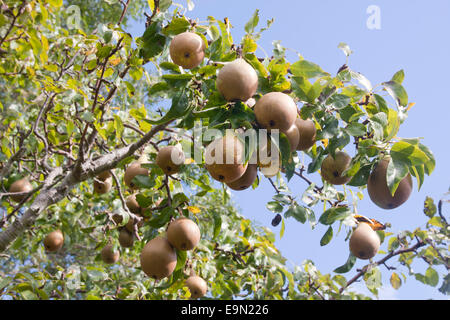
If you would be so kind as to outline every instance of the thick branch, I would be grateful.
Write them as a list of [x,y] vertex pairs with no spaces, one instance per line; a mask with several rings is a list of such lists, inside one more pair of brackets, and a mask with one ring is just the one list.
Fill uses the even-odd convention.
[[[0,252],[4,252],[13,241],[32,226],[41,213],[49,206],[57,203],[66,197],[73,188],[81,182],[93,177],[102,172],[115,168],[124,159],[134,154],[134,152],[149,142],[152,137],[158,132],[163,130],[171,121],[167,123],[155,126],[143,137],[138,141],[128,146],[86,162],[81,167],[81,173],[79,177],[75,176],[73,170],[63,175],[63,171],[62,167],[57,168],[51,172],[45,181],[42,190],[21,218],[17,219],[0,234]],[[53,182],[60,176],[63,176],[63,180],[53,187]]]

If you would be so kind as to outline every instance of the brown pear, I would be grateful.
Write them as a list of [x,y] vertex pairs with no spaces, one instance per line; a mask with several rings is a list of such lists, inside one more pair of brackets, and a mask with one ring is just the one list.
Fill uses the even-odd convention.
[[309,120],[304,120],[300,118],[296,118],[295,125],[297,126],[299,133],[299,142],[297,146],[297,150],[302,151],[307,150],[315,144],[316,140],[316,128],[313,121],[308,119]]
[[293,99],[289,95],[279,92],[270,92],[261,97],[256,103],[254,107],[254,110],[257,122],[264,128],[269,130],[274,129],[278,129],[283,132],[287,131],[294,124],[297,117],[297,107]]
[[101,251],[101,256],[103,261],[108,264],[113,264],[117,262],[119,260],[120,256],[120,252],[118,251],[114,251],[113,249],[113,245],[111,244],[107,244]]
[[171,41],[169,49],[170,57],[174,63],[187,69],[191,69],[197,67],[202,61],[204,57],[205,44],[203,40],[200,36],[193,32],[184,32],[175,36]]
[[376,232],[366,223],[363,222],[358,224],[358,225],[352,234],[349,241],[349,245],[351,253],[358,258],[366,260],[374,257],[377,253],[380,246],[380,239]]
[[182,251],[186,251],[191,250],[196,247],[199,241],[201,236],[199,227],[195,222],[190,219],[182,217],[170,222],[167,231],[167,239],[171,245],[177,249]]
[[191,294],[191,298],[193,299],[197,299],[203,297],[207,292],[207,288],[208,290],[207,284],[205,280],[198,276],[189,276],[185,283],[189,290]]
[[102,172],[95,177],[99,180],[106,180],[112,177],[112,175],[110,171],[109,170]]
[[141,267],[144,273],[151,278],[159,280],[170,276],[173,272],[176,266],[177,262],[177,255],[175,250],[166,238],[159,236],[157,236],[146,244],[142,250],[140,257]]
[[149,171],[145,168],[141,167],[141,163],[138,161],[134,161],[126,170],[124,176],[124,181],[127,186],[132,189],[138,189],[138,188],[132,181],[136,175],[149,175]]
[[61,230],[56,230],[52,232],[51,232],[45,237],[43,242],[44,244],[45,249],[49,252],[54,252],[60,250],[64,243],[64,238],[63,234]]
[[179,147],[175,146],[167,146],[160,149],[157,155],[156,159],[156,163],[163,171],[167,175],[171,175],[176,173],[179,171],[180,167],[185,161],[185,157],[183,151]]
[[125,248],[129,248],[133,246],[134,242],[134,237],[133,233],[129,232],[126,228],[122,228],[119,233],[119,239],[118,237],[119,243],[120,245]]
[[298,128],[294,123],[288,130],[284,132],[289,142],[291,151],[292,152],[296,150],[299,143],[300,138],[300,134]]
[[351,180],[351,177],[341,176],[343,172],[349,168],[350,163],[352,159],[348,154],[342,151],[335,152],[335,156],[334,159],[330,153],[323,161],[321,167],[321,175],[323,179],[334,185],[340,185],[345,184]]
[[248,188],[253,184],[257,177],[257,164],[248,164],[247,168],[243,176],[236,180],[227,184],[227,186],[234,190],[239,191],[244,190]]
[[244,164],[244,145],[236,136],[230,135],[225,135],[225,136],[214,140],[206,147],[205,156],[205,167],[213,178],[221,182],[228,183],[232,182],[240,178],[245,173],[246,167]]
[[142,209],[136,199],[136,195],[134,194],[130,194],[126,199],[126,205],[127,207],[130,211],[131,212],[138,215],[142,214]]
[[239,100],[244,102],[251,98],[255,94],[258,87],[258,77],[256,72],[251,65],[247,63],[244,59],[237,59],[233,61],[226,63],[218,73],[216,83],[217,88],[227,101],[232,101]]
[[[29,192],[33,190],[33,188],[31,184],[27,178],[23,178],[21,179],[16,181],[12,183],[9,189],[9,192],[13,193],[24,192]],[[26,194],[22,195],[11,195],[11,199],[16,202],[21,202],[26,196]]]
[[104,180],[101,180],[97,178],[95,178],[94,181],[94,192],[98,194],[104,194],[110,191],[112,187],[112,178],[108,178]]
[[372,201],[378,206],[384,209],[393,209],[398,207],[407,201],[412,191],[413,185],[411,175],[408,173],[406,177],[401,180],[396,191],[392,197],[387,184],[387,169],[390,159],[385,157],[381,162],[379,162],[371,173],[368,180],[367,189],[369,195]]

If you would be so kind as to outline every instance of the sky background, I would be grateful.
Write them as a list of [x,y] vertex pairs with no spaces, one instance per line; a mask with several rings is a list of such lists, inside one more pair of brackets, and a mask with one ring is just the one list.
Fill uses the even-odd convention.
[[[260,27],[265,26],[267,19],[276,19],[270,29],[264,32],[259,44],[270,56],[273,40],[280,40],[283,46],[296,50],[307,60],[317,63],[326,71],[334,75],[345,62],[345,56],[338,46],[341,41],[347,43],[354,52],[349,59],[349,68],[363,74],[375,85],[389,80],[396,71],[404,69],[406,76],[403,84],[409,94],[409,101],[417,104],[410,110],[408,119],[401,125],[398,137],[423,137],[422,143],[432,150],[436,159],[436,167],[431,177],[427,176],[421,190],[417,192],[417,184],[414,178],[414,190],[409,200],[399,208],[384,211],[371,202],[364,190],[365,199],[358,202],[358,213],[385,222],[393,224],[389,231],[396,233],[403,230],[413,230],[418,226],[425,227],[426,218],[422,211],[425,197],[430,195],[437,202],[450,187],[450,171],[448,167],[450,152],[448,148],[450,108],[448,97],[449,89],[450,59],[450,0],[415,1],[409,0],[384,1],[344,0],[289,1],[285,0],[270,1],[266,0],[193,0],[196,7],[185,15],[203,22],[208,15],[221,20],[227,16],[233,26],[232,33],[235,43],[239,43],[244,33],[244,26],[256,9],[260,9]],[[308,223],[303,225],[292,218],[287,219],[284,237],[279,237],[280,225],[272,228],[271,223],[274,216],[266,207],[266,203],[271,200],[274,191],[268,180],[263,178],[257,190],[233,191],[233,196],[243,215],[272,230],[277,236],[276,245],[292,265],[299,265],[306,259],[311,259],[322,273],[328,273],[346,262],[349,251],[344,232],[335,233],[333,240],[324,248],[319,243],[327,228],[321,225],[312,230]],[[435,288],[423,284],[410,277],[399,290],[394,290],[389,283],[390,273],[381,265],[384,286],[380,291],[379,299],[449,299],[437,290],[441,283]],[[370,5],[378,5],[381,15],[381,30],[369,30],[366,23],[370,16],[367,10]],[[294,195],[300,197],[308,185],[295,177],[288,184]],[[135,35],[143,35],[144,23],[135,23],[129,31]],[[351,272],[344,274],[349,278],[356,274],[356,269],[365,265],[364,261],[358,260]],[[415,271],[424,273],[426,269],[425,263],[415,263]],[[356,283],[352,289],[367,293],[363,283]],[[322,186],[319,174],[315,173],[308,177]],[[449,217],[450,205],[443,204],[443,214]],[[397,273],[409,271],[394,263]],[[288,57],[291,62],[298,60],[293,51]],[[442,275],[445,271],[443,267],[436,270]],[[345,150],[354,153],[349,144]],[[258,50],[257,55],[264,56],[263,51]],[[320,216],[321,210],[317,209],[316,217]],[[179,0],[181,4],[186,5],[186,0]],[[385,242],[380,249],[387,249]]]

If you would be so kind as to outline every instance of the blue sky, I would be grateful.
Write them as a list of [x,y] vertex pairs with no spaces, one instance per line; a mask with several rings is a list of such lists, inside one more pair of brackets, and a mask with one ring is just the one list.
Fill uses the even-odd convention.
[[[349,59],[350,68],[363,74],[374,84],[389,80],[396,71],[404,69],[406,76],[404,85],[409,95],[409,100],[416,103],[409,113],[409,117],[401,127],[398,137],[423,137],[422,142],[432,150],[437,161],[436,168],[431,177],[427,177],[419,193],[415,182],[414,191],[409,200],[397,209],[385,211],[372,204],[365,191],[365,199],[358,204],[358,213],[392,224],[391,233],[425,226],[426,218],[422,213],[424,197],[431,196],[437,201],[450,187],[450,171],[447,166],[450,153],[448,148],[450,108],[447,96],[450,89],[450,84],[447,78],[450,73],[450,39],[447,34],[450,29],[450,0],[416,1],[409,0],[383,1],[346,0],[342,1],[320,0],[312,1],[224,0],[193,0],[196,8],[186,15],[204,22],[207,16],[213,16],[218,19],[228,17],[234,27],[232,31],[235,42],[239,43],[244,31],[244,26],[256,8],[260,9],[260,24],[265,25],[266,20],[274,18],[275,22],[269,30],[264,33],[259,43],[270,55],[273,40],[280,40],[283,46],[296,50],[306,59],[319,64],[324,70],[334,74],[345,61],[344,53],[337,47],[340,42],[346,42],[354,52]],[[272,229],[277,235],[276,245],[292,264],[300,265],[304,259],[312,259],[321,272],[330,272],[345,262],[348,256],[348,242],[344,242],[345,232],[340,232],[326,247],[320,247],[319,241],[327,229],[319,224],[313,231],[308,224],[303,225],[292,219],[286,220],[286,232],[281,240],[278,235],[280,227],[271,227],[273,215],[265,206],[275,192],[265,178],[259,189],[233,192],[234,197],[244,216]],[[390,274],[382,267],[384,287],[379,298],[390,299],[449,299],[434,288],[422,284],[410,277],[398,291],[391,288],[389,282]],[[365,24],[370,15],[366,11],[370,5],[378,5],[381,15],[381,30],[370,30]],[[302,180],[293,178],[289,185],[294,194],[300,196],[307,186]],[[131,30],[135,35],[143,34],[144,24],[135,24]],[[351,277],[364,263],[359,260],[347,277]],[[415,271],[425,273],[425,263],[417,263]],[[320,178],[316,172],[309,177],[321,186]],[[296,62],[295,54],[289,54],[290,62]],[[359,283],[353,288],[363,290],[364,285]],[[448,215],[450,208],[444,205],[444,214]],[[259,55],[264,56],[263,51],[256,51]],[[397,269],[407,274],[407,269]],[[316,217],[321,213],[319,208]]]

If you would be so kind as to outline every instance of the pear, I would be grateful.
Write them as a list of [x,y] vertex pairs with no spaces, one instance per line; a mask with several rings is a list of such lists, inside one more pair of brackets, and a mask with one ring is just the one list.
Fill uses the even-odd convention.
[[408,173],[406,177],[401,180],[396,191],[392,197],[387,184],[387,168],[389,164],[390,158],[385,158],[380,162],[379,162],[371,173],[368,180],[367,189],[369,195],[372,201],[378,206],[384,209],[393,209],[398,207],[407,201],[412,191],[413,185],[411,175]]
[[138,161],[134,161],[126,170],[124,176],[124,181],[127,186],[131,189],[138,189],[136,185],[132,182],[135,176],[140,175],[149,175],[149,171],[145,168],[141,167],[141,163]]
[[202,297],[206,294],[208,287],[207,289],[207,284],[204,279],[200,278],[202,277],[197,276],[193,275],[195,276],[191,276],[186,280],[185,284],[188,288],[191,294],[191,298],[193,299],[197,299]]
[[234,190],[239,191],[244,190],[248,188],[253,184],[257,177],[257,165],[255,164],[248,164],[247,168],[243,176],[236,180],[227,184],[227,186]]
[[94,180],[94,192],[98,194],[104,194],[110,191],[112,187],[112,179],[111,177],[104,180],[100,180],[97,176]]
[[256,103],[254,107],[254,110],[257,122],[264,128],[269,130],[278,129],[283,132],[289,130],[294,123],[297,117],[297,107],[293,99],[289,95],[279,92],[270,92],[261,97]]
[[363,222],[358,224],[358,225],[352,234],[349,241],[349,245],[351,253],[358,258],[366,260],[374,257],[377,253],[380,246],[380,239],[376,232],[366,223]]
[[134,194],[130,194],[126,199],[126,205],[127,207],[130,211],[131,212],[138,215],[142,214],[142,209],[136,199],[136,195]]
[[134,237],[133,233],[130,232],[126,229],[128,228],[122,228],[119,233],[119,239],[118,237],[119,243],[120,245],[125,248],[129,248],[133,246],[134,242]]
[[178,172],[180,167],[185,161],[185,157],[183,151],[179,147],[173,146],[167,146],[160,149],[157,155],[156,159],[156,163],[163,171],[166,175],[170,175],[174,174]]
[[171,41],[169,48],[170,57],[174,63],[187,69],[191,69],[197,67],[202,61],[204,57],[205,52],[205,44],[203,40],[200,36],[193,32],[184,32],[175,36]]
[[52,232],[51,232],[45,237],[43,242],[44,244],[45,249],[49,252],[54,252],[60,250],[64,243],[64,238],[63,234],[61,230],[56,230]]
[[334,159],[330,153],[323,161],[321,167],[321,175],[323,179],[334,185],[340,185],[345,184],[351,180],[351,177],[341,176],[344,171],[348,169],[352,159],[348,154],[343,151],[339,151],[335,153]]
[[298,145],[300,140],[300,134],[298,128],[294,123],[288,130],[284,132],[290,144],[290,148],[291,152],[296,151]]
[[226,63],[218,73],[216,83],[217,88],[227,101],[232,101],[239,100],[244,102],[250,99],[255,94],[258,87],[258,76],[252,66],[243,59],[237,59],[233,61]]
[[[12,193],[25,192],[29,192],[33,190],[33,188],[31,184],[27,178],[23,178],[21,179],[16,181],[12,183],[8,191]],[[27,195],[11,195],[11,199],[16,202],[20,202],[27,197],[25,196]]]
[[246,167],[244,164],[244,145],[235,135],[226,135],[225,136],[214,140],[206,147],[205,156],[205,167],[213,178],[221,182],[228,183],[232,182],[240,178],[245,173]]
[[114,251],[113,249],[113,245],[111,244],[107,244],[101,251],[101,256],[103,261],[108,264],[113,264],[117,262],[119,260],[120,256],[120,252],[118,251]]
[[172,246],[178,250],[185,251],[191,250],[196,247],[201,238],[200,230],[197,224],[193,221],[185,217],[181,217],[171,222],[168,227],[167,232],[167,239]]
[[177,262],[177,255],[175,249],[171,245],[167,239],[160,236],[157,236],[145,245],[141,252],[140,259],[142,271],[148,276],[154,279],[159,280],[170,276],[173,272],[176,266]]
[[300,118],[296,118],[295,125],[297,126],[299,133],[299,141],[297,146],[297,150],[302,151],[307,150],[315,144],[316,140],[316,128],[313,121],[308,119],[309,120],[304,120]]

